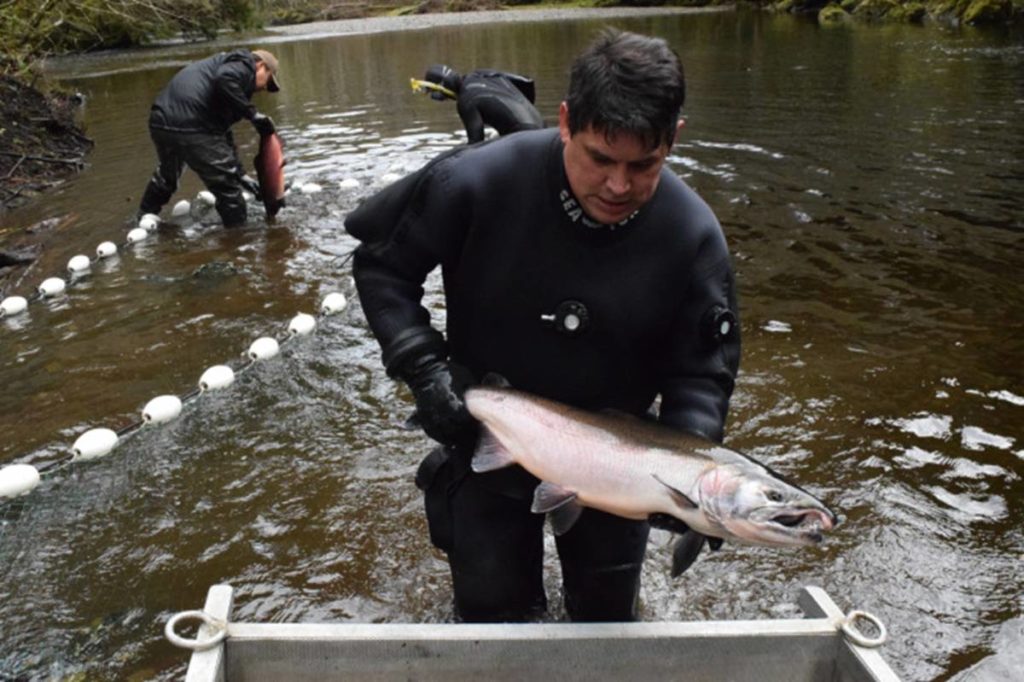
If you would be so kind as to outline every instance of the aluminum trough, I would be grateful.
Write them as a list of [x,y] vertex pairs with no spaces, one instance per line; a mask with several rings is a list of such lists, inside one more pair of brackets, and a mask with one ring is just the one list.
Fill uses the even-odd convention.
[[[639,681],[658,679],[737,682],[808,681],[847,682],[899,680],[875,648],[885,639],[884,627],[867,613],[844,614],[821,588],[804,587],[799,599],[804,619],[681,622],[488,624],[256,624],[229,622],[233,596],[230,585],[216,585],[210,588],[204,610],[179,613],[168,622],[165,632],[173,643],[193,650],[186,677],[188,682],[421,681],[517,681],[530,679]],[[175,630],[189,620],[200,623],[195,640],[182,637]],[[874,621],[878,635],[868,638],[856,627],[862,618]]]

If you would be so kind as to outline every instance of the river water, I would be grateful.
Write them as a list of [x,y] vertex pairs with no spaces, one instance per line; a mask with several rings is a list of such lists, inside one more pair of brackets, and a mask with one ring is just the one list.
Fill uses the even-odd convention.
[[[1024,40],[999,32],[896,26],[825,30],[793,17],[728,11],[615,16],[532,14],[432,19],[436,26],[357,22],[302,27],[202,45],[180,45],[78,58],[51,65],[51,75],[86,94],[86,131],[97,142],[87,170],[61,188],[4,219],[5,237],[49,217],[65,221],[13,293],[29,293],[44,278],[62,274],[70,256],[123,240],[154,159],[145,124],[152,97],[182,64],[226,46],[262,44],[280,56],[284,89],[256,102],[279,123],[294,187],[317,182],[320,193],[293,192],[277,223],[267,227],[258,208],[249,229],[227,234],[210,217],[184,221],[96,266],[58,298],[31,303],[26,314],[0,320],[0,463],[59,464],[79,433],[132,424],[151,397],[189,392],[207,366],[233,364],[259,336],[281,337],[296,313],[316,313],[326,293],[352,293],[345,256],[354,244],[341,227],[345,213],[384,181],[465,140],[454,108],[411,93],[407,82],[435,61],[466,69],[490,65],[535,76],[541,113],[554,124],[571,59],[604,24],[663,36],[679,51],[688,74],[687,124],[669,162],[717,211],[733,250],[740,288],[744,354],[726,440],[800,482],[840,511],[845,520],[822,549],[757,549],[726,545],[675,580],[669,579],[670,535],[654,533],[641,596],[646,621],[796,617],[799,586],[821,585],[841,607],[877,614],[891,632],[882,654],[905,680],[996,679],[1024,646],[1023,570],[1024,348]],[[131,434],[105,459],[54,466],[30,495],[0,505],[0,679],[178,679],[188,656],[163,640],[162,626],[174,612],[201,607],[209,585],[225,581],[236,587],[236,620],[263,621],[438,622],[451,618],[446,562],[428,543],[413,472],[429,443],[401,426],[412,409],[408,394],[386,378],[362,314],[356,304],[239,375],[235,385],[188,402],[180,419]],[[244,159],[255,154],[255,135],[243,124],[235,131]],[[191,199],[201,187],[188,172],[179,197]],[[431,306],[441,303],[436,275],[427,289]],[[563,617],[552,572],[553,618]]]

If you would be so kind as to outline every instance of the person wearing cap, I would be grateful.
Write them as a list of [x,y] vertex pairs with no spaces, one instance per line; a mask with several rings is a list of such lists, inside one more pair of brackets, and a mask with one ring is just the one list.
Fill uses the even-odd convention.
[[483,141],[485,125],[493,128],[501,135],[527,130],[544,128],[543,119],[534,105],[535,91],[533,80],[520,75],[491,69],[478,69],[464,76],[447,65],[432,65],[427,69],[424,80],[439,87],[430,89],[431,98],[438,100],[455,99],[458,113],[465,127],[470,144]]
[[258,184],[246,175],[230,128],[241,119],[248,119],[261,137],[275,133],[275,125],[270,117],[258,111],[251,101],[255,91],[279,92],[278,59],[269,51],[240,49],[229,52],[223,52],[193,63],[180,70],[157,96],[150,110],[149,129],[158,159],[158,165],[143,193],[137,215],[158,214],[177,189],[182,171],[186,165],[197,174],[216,199],[215,207],[225,227],[237,227],[245,223],[247,216],[243,190],[258,194]]
[[[470,462],[481,434],[464,401],[464,387],[499,376],[516,389],[590,411],[613,410],[658,422],[720,443],[741,357],[735,278],[725,236],[711,208],[667,163],[680,130],[685,84],[680,58],[664,39],[608,30],[575,60],[556,128],[518,132],[481,144],[455,146],[364,201],[344,218],[346,232],[361,242],[353,255],[353,275],[367,324],[380,344],[385,374],[406,384],[416,405],[416,422],[439,446],[424,458],[416,474],[416,485],[422,490],[431,542],[448,555],[456,616],[463,621],[517,621],[535,619],[546,609],[544,516],[531,511],[538,480],[518,465],[492,471],[475,471]],[[571,527],[555,537],[566,611],[573,621],[626,621],[636,619],[642,567],[650,526],[665,519],[627,519],[587,507]],[[438,267],[441,273],[445,307],[442,314],[424,302],[425,279]],[[689,562],[709,541],[697,532],[679,526]],[[484,437],[480,452],[494,443]]]

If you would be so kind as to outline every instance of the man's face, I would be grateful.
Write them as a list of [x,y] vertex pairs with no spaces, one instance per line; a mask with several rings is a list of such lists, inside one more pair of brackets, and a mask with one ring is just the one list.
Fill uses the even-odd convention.
[[651,150],[637,137],[625,133],[608,139],[604,133],[588,128],[570,136],[567,104],[562,102],[559,113],[559,126],[564,148],[564,166],[573,193],[589,217],[603,224],[611,224],[623,221],[650,199],[657,187],[660,171],[669,152],[669,145],[663,144]]
[[261,62],[257,62],[257,66],[255,78],[255,89],[258,91],[262,91],[266,90],[271,74],[265,63]]

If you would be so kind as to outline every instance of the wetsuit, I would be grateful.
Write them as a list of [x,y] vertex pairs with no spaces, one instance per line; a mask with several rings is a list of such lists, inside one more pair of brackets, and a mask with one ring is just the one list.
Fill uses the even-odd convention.
[[542,117],[534,106],[534,86],[532,80],[519,75],[481,68],[463,77],[457,99],[457,110],[466,129],[469,143],[483,141],[485,124],[491,126],[501,135],[524,130],[544,128]]
[[[421,302],[424,278],[439,263],[442,268],[447,306],[447,347],[451,360],[467,367],[478,380],[490,371],[502,375],[516,388],[587,409],[614,409],[645,416],[660,394],[660,421],[720,441],[739,360],[739,337],[735,317],[724,334],[720,316],[736,309],[734,280],[725,239],[712,212],[694,192],[665,167],[652,199],[626,221],[612,227],[593,223],[581,212],[565,178],[558,130],[526,132],[450,152],[368,200],[348,217],[345,228],[363,242],[355,253],[354,273],[365,314],[383,349],[388,371],[417,350],[406,347],[411,337],[424,346],[442,342]],[[450,452],[450,458],[427,457],[416,482],[424,488],[432,541],[450,555],[457,612],[466,620],[518,620],[545,607],[542,579],[543,517],[528,512],[535,479],[518,467],[478,475],[468,470],[468,453]],[[569,615],[575,620],[627,620],[634,619],[640,572],[649,529],[646,522],[631,521],[587,508],[575,526],[557,539]]]
[[243,118],[251,120],[257,111],[250,101],[256,88],[256,61],[249,49],[218,54],[192,64],[179,71],[159,94],[151,108],[148,127],[158,155],[158,166],[147,186],[140,203],[140,213],[158,213],[176,191],[185,164],[195,171],[216,198],[216,208],[225,226],[235,226],[244,223],[247,215],[240,179],[244,172],[229,128]]

